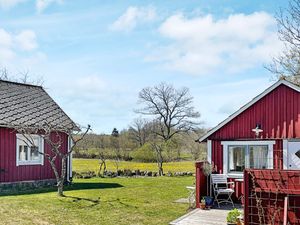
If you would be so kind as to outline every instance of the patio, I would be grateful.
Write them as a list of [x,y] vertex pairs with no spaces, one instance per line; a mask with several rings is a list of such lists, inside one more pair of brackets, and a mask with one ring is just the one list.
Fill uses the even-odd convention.
[[[171,222],[170,221],[170,225],[222,225],[226,224],[226,220],[227,214],[232,208],[232,206],[230,205],[224,205],[220,207],[222,208],[215,208],[208,210],[195,209],[181,217]],[[234,206],[240,210],[243,209],[241,205],[235,204],[237,205]]]

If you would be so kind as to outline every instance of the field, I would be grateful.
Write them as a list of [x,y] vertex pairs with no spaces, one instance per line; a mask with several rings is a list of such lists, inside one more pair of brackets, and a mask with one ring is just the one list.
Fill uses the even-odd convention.
[[[57,197],[54,188],[50,189],[42,189],[38,192],[24,193],[16,195],[5,195],[0,197],[0,224],[20,224],[25,225],[34,224],[47,225],[51,224],[60,225],[70,225],[93,224],[113,225],[117,224],[126,225],[132,225],[147,224],[151,225],[166,224],[187,212],[188,204],[173,203],[176,199],[188,197],[188,192],[185,187],[194,183],[194,177],[148,177],[146,178],[104,178],[82,179],[75,179],[74,183],[71,187],[67,187],[65,193],[66,197],[62,198]],[[73,168],[78,171],[90,168],[97,168],[97,162],[94,160],[74,160]],[[170,170],[175,167],[185,171],[192,170],[191,163],[186,168],[178,162],[170,165]],[[153,165],[147,164],[142,167],[137,163],[139,169],[154,170]],[[132,164],[130,168],[134,169],[136,165]],[[129,166],[125,162],[124,165]]]
[[[99,169],[99,160],[95,159],[73,159],[73,170],[77,172],[88,171],[93,171],[97,172]],[[164,172],[167,173],[168,171],[173,172],[194,172],[195,170],[194,162],[190,161],[182,161],[180,162],[175,162],[165,163],[163,169],[164,167]],[[119,169],[128,169],[135,170],[137,169],[145,171],[157,171],[157,164],[155,163],[142,163],[136,162],[120,161],[119,164]],[[107,170],[114,171],[116,171],[116,167],[113,161],[107,160]]]

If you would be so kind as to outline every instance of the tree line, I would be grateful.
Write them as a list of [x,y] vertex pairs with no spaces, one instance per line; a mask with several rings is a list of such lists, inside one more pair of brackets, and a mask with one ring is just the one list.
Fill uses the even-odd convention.
[[140,116],[133,121],[129,128],[120,132],[115,127],[112,131],[111,135],[101,135],[91,134],[80,144],[74,156],[79,157],[85,154],[83,150],[94,149],[92,156],[100,158],[100,170],[105,171],[106,167],[105,160],[108,158],[113,159],[118,170],[118,165],[121,160],[155,161],[157,163],[159,175],[163,175],[163,164],[168,161],[180,160],[184,158],[184,154],[190,156],[194,161],[202,157],[204,152],[204,146],[195,142],[204,131],[198,127],[201,123],[199,121],[200,113],[196,111],[193,105],[193,98],[190,94],[189,89],[185,87],[177,89],[170,84],[165,83],[161,83],[156,86],[143,88],[139,93],[139,103],[138,108],[134,111]]

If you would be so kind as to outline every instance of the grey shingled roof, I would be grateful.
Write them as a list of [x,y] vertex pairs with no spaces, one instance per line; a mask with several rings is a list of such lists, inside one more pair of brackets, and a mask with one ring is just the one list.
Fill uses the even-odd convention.
[[41,86],[30,85],[0,80],[0,126],[11,126],[13,125],[18,126],[22,125],[32,127],[41,127],[47,124],[51,125],[54,128],[67,130],[65,129],[78,129],[76,125],[57,104],[46,92]]

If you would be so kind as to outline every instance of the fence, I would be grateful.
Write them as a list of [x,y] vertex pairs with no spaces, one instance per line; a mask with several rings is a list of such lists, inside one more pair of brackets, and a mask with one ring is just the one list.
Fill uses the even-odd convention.
[[244,198],[245,202],[244,207],[244,217],[246,225],[276,225],[274,224],[293,225],[300,225],[300,170],[268,170],[246,169],[244,172]]

